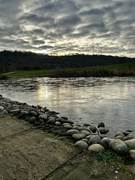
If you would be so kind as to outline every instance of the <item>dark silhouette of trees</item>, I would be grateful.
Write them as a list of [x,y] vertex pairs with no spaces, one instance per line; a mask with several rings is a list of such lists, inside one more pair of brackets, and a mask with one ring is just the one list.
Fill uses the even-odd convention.
[[121,57],[114,56],[96,55],[87,55],[81,54],[65,56],[52,56],[40,54],[32,53],[33,52],[29,52],[13,51],[15,52],[5,50],[1,52],[0,53],[0,73],[17,70],[23,70],[42,69],[57,69],[64,68],[83,67],[98,66],[105,65],[121,63],[131,62],[135,62],[135,58]]

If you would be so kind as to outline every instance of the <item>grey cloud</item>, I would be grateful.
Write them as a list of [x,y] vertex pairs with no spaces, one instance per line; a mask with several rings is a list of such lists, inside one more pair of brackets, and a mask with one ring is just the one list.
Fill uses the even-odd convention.
[[42,40],[33,40],[32,43],[34,45],[40,45],[46,43]]
[[29,50],[36,51],[37,49],[41,50],[48,49],[51,53],[55,53],[59,52],[64,53],[71,52],[82,52],[91,54],[95,52],[98,54],[102,53],[107,54],[120,55],[124,52],[126,56],[127,55],[135,56],[134,50],[135,40],[134,32],[135,24],[135,15],[134,17],[135,1],[133,0],[116,0],[118,1],[112,0],[96,0],[92,1],[88,0],[83,1],[81,0],[44,0],[34,0],[30,1],[26,0],[11,0],[13,1],[5,0],[0,0],[0,49],[1,51],[4,47],[10,49]]

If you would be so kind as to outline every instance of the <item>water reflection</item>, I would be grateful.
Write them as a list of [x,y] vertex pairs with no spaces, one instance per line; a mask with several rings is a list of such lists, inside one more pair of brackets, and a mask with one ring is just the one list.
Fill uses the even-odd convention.
[[93,122],[96,124],[103,120],[110,128],[115,129],[123,128],[124,129],[134,129],[135,125],[134,116],[135,118],[135,113],[134,109],[135,105],[135,97],[134,93],[135,85],[135,78],[58,78],[25,78],[23,79],[13,79],[6,81],[1,81],[0,88],[0,94],[11,99],[31,104],[45,106],[52,110],[58,111],[62,115],[67,116],[77,122],[82,123],[89,123]]

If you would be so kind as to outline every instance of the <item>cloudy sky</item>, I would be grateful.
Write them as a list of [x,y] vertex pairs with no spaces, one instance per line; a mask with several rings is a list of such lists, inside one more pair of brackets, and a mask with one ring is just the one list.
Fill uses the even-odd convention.
[[99,54],[123,56],[135,57],[135,0],[0,0],[0,51],[5,50],[11,50],[32,51],[38,53],[45,53],[58,55],[82,53],[87,54]]

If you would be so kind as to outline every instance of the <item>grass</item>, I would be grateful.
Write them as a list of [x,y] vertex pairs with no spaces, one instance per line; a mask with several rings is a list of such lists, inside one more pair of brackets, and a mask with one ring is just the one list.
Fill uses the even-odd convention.
[[8,78],[19,77],[104,77],[121,76],[135,76],[135,63],[124,63],[122,64],[117,64],[101,66],[88,67],[82,68],[73,68],[57,69],[39,70],[29,70],[21,71],[23,70],[18,71],[10,72],[2,74]]
[[8,77],[8,78],[21,77],[42,77],[47,76],[45,77],[50,76],[50,72],[51,74],[52,70],[47,69],[49,70],[23,70],[15,71],[2,74]]

